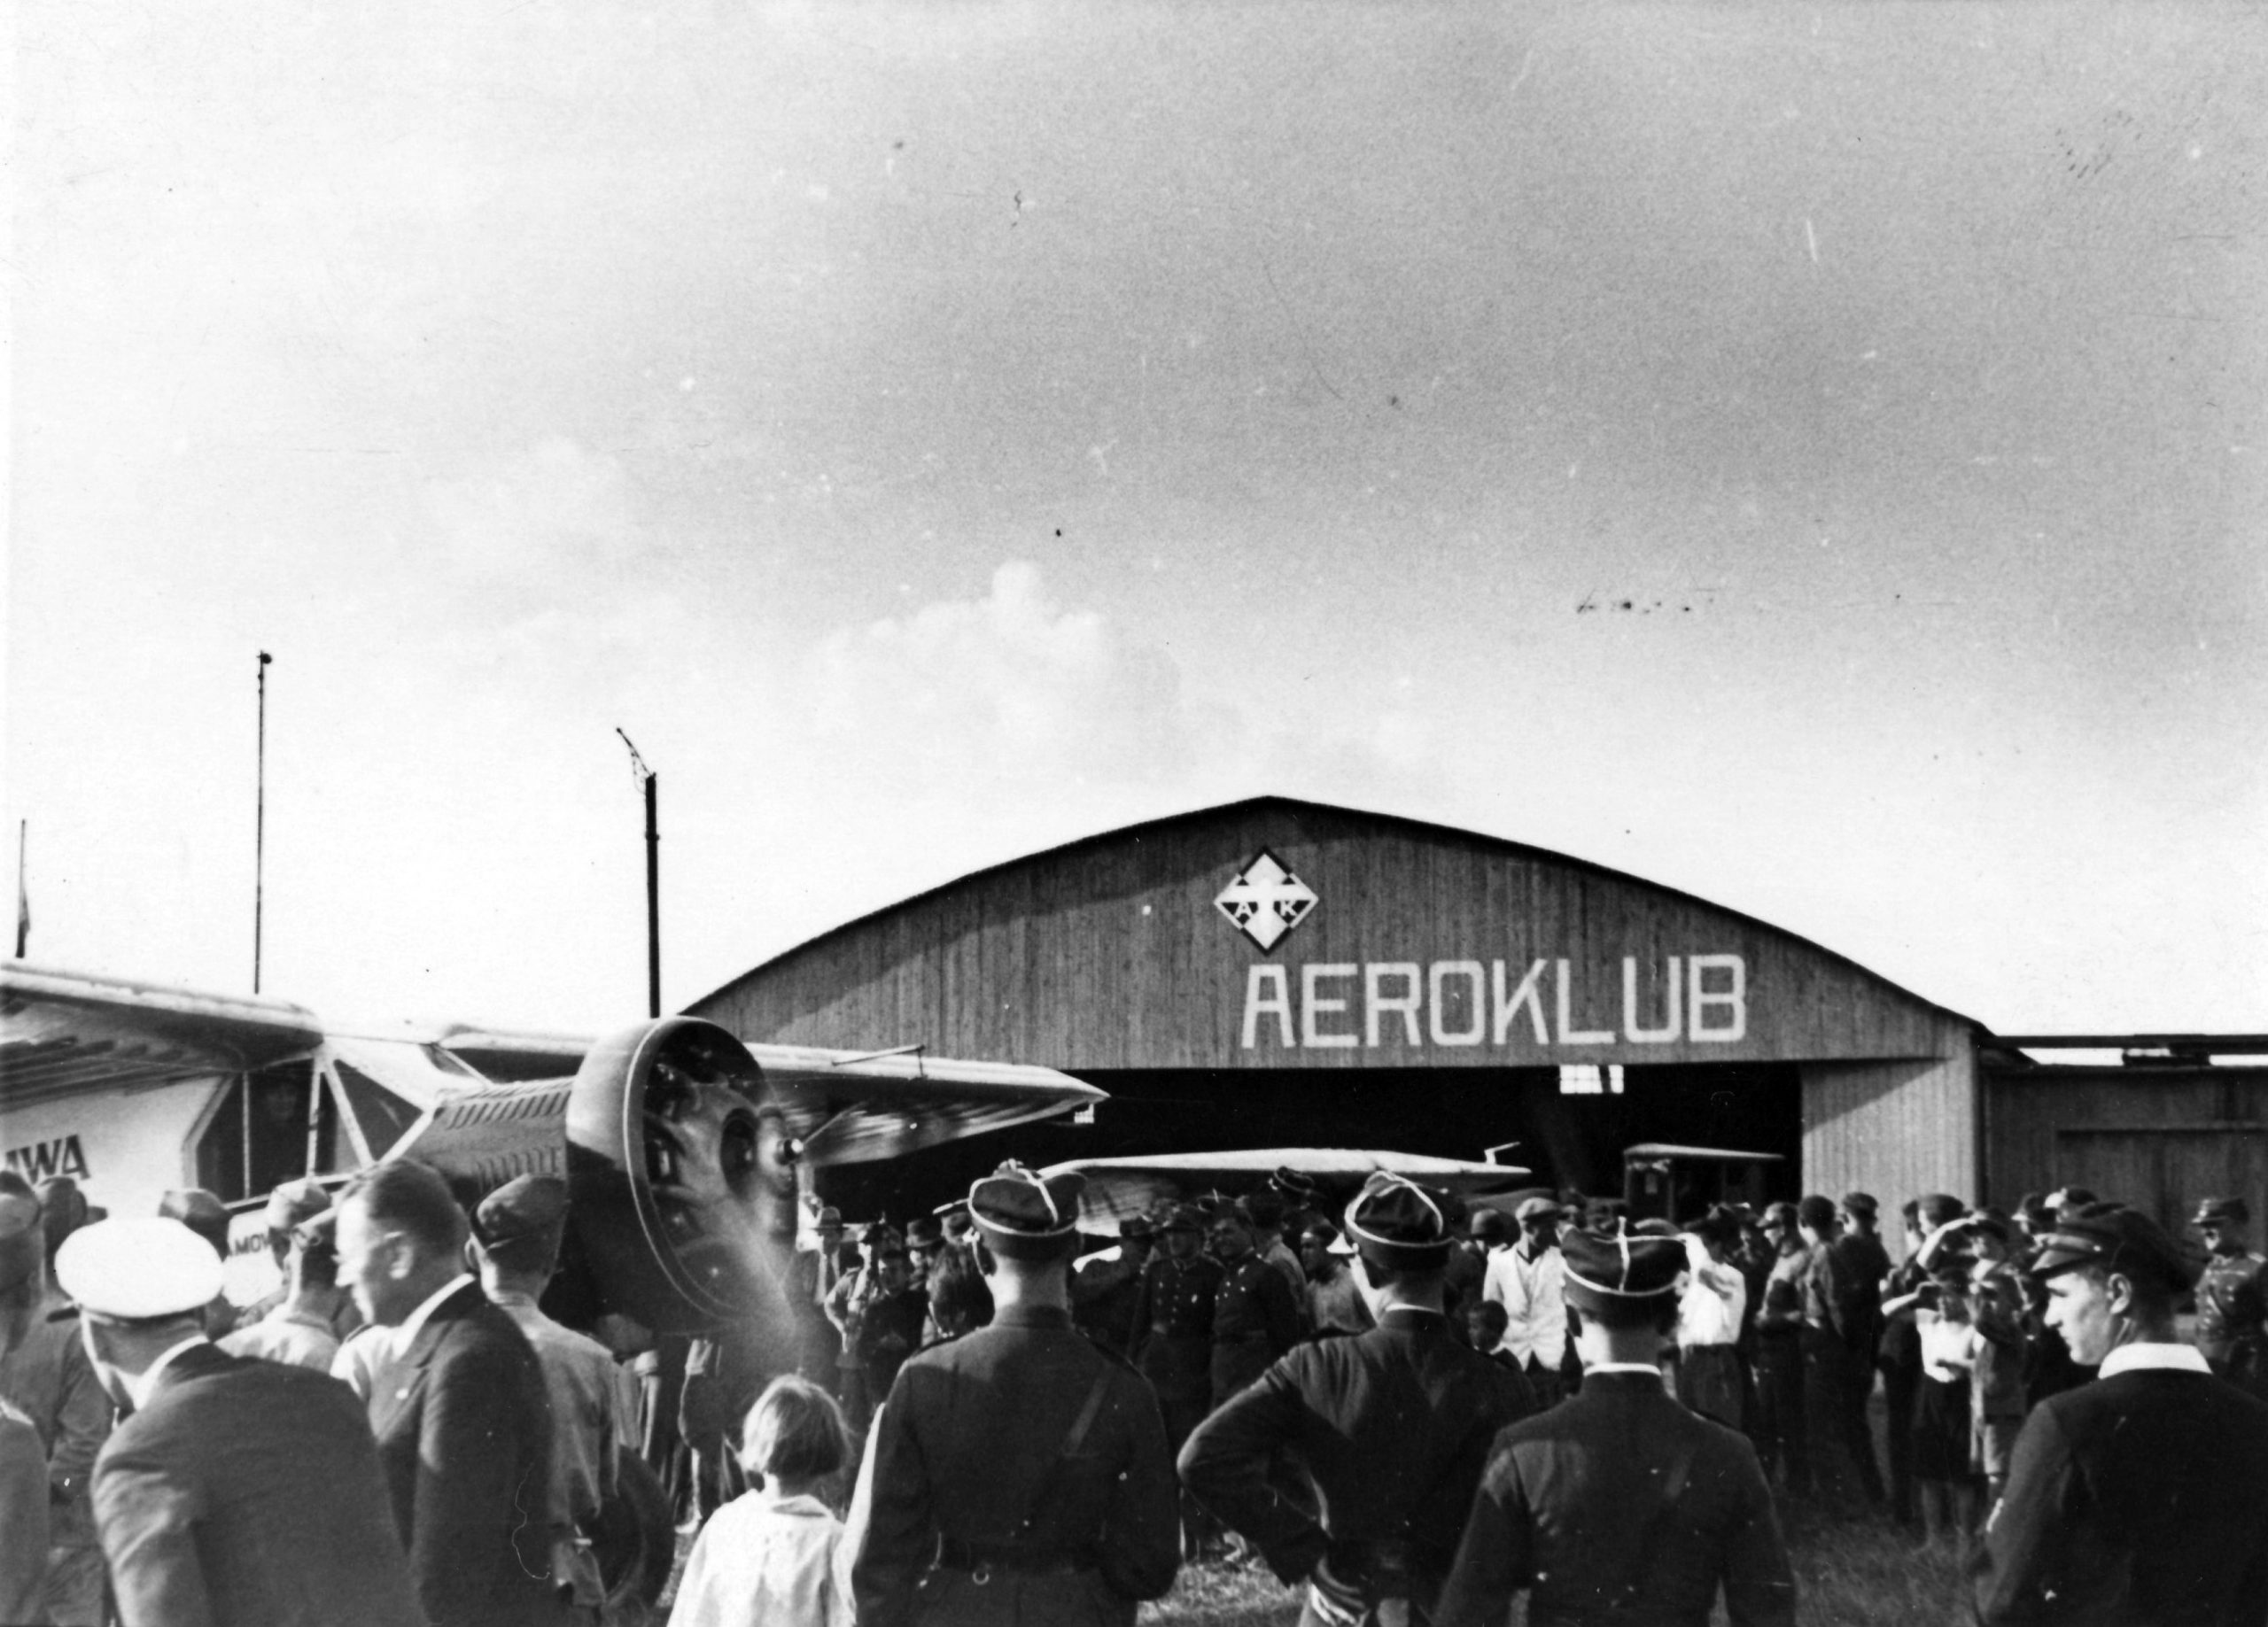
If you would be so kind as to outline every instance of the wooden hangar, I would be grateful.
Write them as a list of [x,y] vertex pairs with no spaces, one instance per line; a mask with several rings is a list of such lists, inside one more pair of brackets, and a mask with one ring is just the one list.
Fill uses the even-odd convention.
[[1269,796],[1114,831],[975,873],[830,932],[753,969],[688,1007],[751,1041],[839,1047],[887,1035],[938,1054],[996,1056],[1063,1070],[1110,1093],[1084,1124],[1059,1120],[920,1155],[901,1166],[834,1172],[828,1189],[848,1206],[898,1212],[951,1193],[991,1162],[1290,1146],[1367,1146],[1472,1159],[1495,1147],[1553,1183],[1604,1194],[1620,1189],[1622,1149],[1635,1143],[1686,1143],[1776,1153],[1768,1196],[1868,1189],[1886,1204],[1938,1189],[2011,1203],[1985,1166],[1989,1078],[2012,1070],[2039,1075],[1984,1028],[1793,934],[1688,895],[1570,857],[1461,830]]

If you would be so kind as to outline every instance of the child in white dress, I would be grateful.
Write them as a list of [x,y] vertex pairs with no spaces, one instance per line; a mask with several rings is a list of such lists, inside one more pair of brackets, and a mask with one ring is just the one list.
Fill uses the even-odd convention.
[[843,1468],[850,1445],[841,1412],[831,1396],[804,1379],[783,1375],[767,1386],[745,1421],[742,1463],[757,1486],[718,1510],[700,1532],[678,1588],[669,1627],[853,1627],[853,1607],[849,1583],[850,1560],[839,1520],[817,1494],[821,1484]]

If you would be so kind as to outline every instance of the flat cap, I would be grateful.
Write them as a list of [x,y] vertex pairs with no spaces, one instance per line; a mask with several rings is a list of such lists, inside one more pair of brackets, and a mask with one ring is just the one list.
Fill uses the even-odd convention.
[[1472,1238],[1492,1244],[1508,1240],[1511,1228],[1510,1222],[1501,1211],[1486,1207],[1474,1210],[1470,1216],[1469,1231]]
[[945,1243],[942,1220],[934,1215],[916,1216],[905,1228],[905,1241],[910,1249],[925,1249],[941,1247]]
[[1445,1195],[1391,1172],[1374,1172],[1345,1210],[1345,1230],[1358,1253],[1368,1262],[1398,1270],[1436,1270],[1447,1265],[1453,1236]]
[[1689,1263],[1685,1243],[1674,1234],[1664,1237],[1626,1231],[1612,1236],[1582,1230],[1572,1235],[1562,1242],[1566,1297],[1580,1308],[1599,1309],[1610,1302],[1632,1303],[1674,1294]]
[[1861,1191],[1852,1191],[1842,1197],[1842,1206],[1846,1212],[1871,1221],[1877,1216],[1879,1210],[1878,1200],[1870,1194]]
[[470,1228],[485,1251],[502,1265],[544,1263],[559,1248],[566,1225],[568,1197],[566,1183],[555,1175],[529,1174],[517,1177],[483,1197],[473,1213]]
[[1730,1205],[1717,1205],[1689,1224],[1686,1229],[1706,1241],[1728,1248],[1738,1245],[1743,1230],[1743,1220],[1739,1211]]
[[1937,1193],[1924,1197],[1920,1200],[1918,1213],[1925,1228],[1932,1230],[1960,1218],[1968,1211],[1960,1199],[1947,1194]]
[[840,1209],[833,1205],[823,1205],[819,1210],[814,1222],[816,1228],[823,1230],[831,1229],[840,1230],[843,1225],[843,1220]]
[[220,1295],[222,1286],[221,1261],[208,1243],[176,1219],[130,1217],[102,1220],[74,1232],[59,1248],[55,1263],[58,1284],[88,1315],[122,1321],[141,1321],[176,1316],[202,1309]]
[[942,1225],[944,1236],[950,1241],[958,1243],[970,1236],[974,1229],[974,1221],[971,1214],[965,1205],[948,1209],[943,1215]]
[[2241,1197],[2207,1197],[2201,1202],[2192,1221],[2194,1226],[2243,1226],[2249,1220],[2249,1206]]
[[307,1178],[284,1183],[273,1190],[266,1208],[265,1223],[270,1233],[290,1233],[303,1223],[331,1208],[331,1198],[316,1182]]
[[1522,1222],[1534,1218],[1557,1219],[1564,1213],[1557,1202],[1549,1197],[1533,1196],[1522,1200],[1515,1208],[1514,1218]]
[[0,1195],[0,1293],[17,1287],[35,1274],[46,1255],[42,1206],[37,1198],[13,1192]]
[[1087,1183],[1084,1176],[1076,1172],[1065,1172],[1044,1178],[1013,1160],[1002,1164],[994,1174],[972,1184],[967,1205],[979,1233],[994,1253],[1005,1259],[1043,1259],[1059,1257],[1076,1248],[1080,1203]]
[[2179,1293],[2193,1288],[2200,1273],[2158,1224],[2143,1213],[2113,1203],[2094,1203],[2060,1216],[2054,1230],[2042,1236],[2029,1274],[2042,1280],[2078,1267],[2097,1266],[2112,1272],[2155,1282]]
[[1797,1205],[1784,1201],[1776,1201],[1766,1205],[1759,1222],[1760,1228],[1767,1228],[1775,1227],[1792,1229],[1798,1222]]

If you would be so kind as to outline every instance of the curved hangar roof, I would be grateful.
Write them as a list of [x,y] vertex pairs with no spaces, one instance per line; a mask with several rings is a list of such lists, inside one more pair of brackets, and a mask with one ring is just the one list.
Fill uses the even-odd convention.
[[1478,833],[1270,796],[1132,826],[983,871],[836,929],[756,968],[689,1007],[751,1040],[827,1046],[918,1042],[934,1053],[1008,1058],[1067,1070],[1505,1065],[1871,1059],[1954,1056],[1973,1044],[1978,1027],[1802,938],[1682,894],[1580,861]]

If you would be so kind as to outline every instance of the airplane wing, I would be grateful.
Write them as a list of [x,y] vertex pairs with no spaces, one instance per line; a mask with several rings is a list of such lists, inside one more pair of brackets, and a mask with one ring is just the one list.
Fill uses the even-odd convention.
[[1523,1167],[1374,1150],[1280,1148],[1270,1150],[1171,1154],[1068,1161],[1049,1166],[1043,1174],[1080,1172],[1089,1180],[1081,1215],[1083,1228],[1104,1232],[1164,1201],[1176,1201],[1194,1193],[1215,1190],[1232,1195],[1262,1187],[1280,1168],[1314,1178],[1333,1197],[1348,1197],[1372,1172],[1386,1171],[1470,1196],[1515,1187],[1531,1173]]
[[[1052,1069],[1028,1065],[931,1058],[915,1047],[873,1054],[756,1042],[748,1044],[807,1163],[815,1167],[884,1160],[937,1144],[1077,1110],[1106,1099],[1106,1092]],[[555,1081],[578,1066],[591,1042],[578,1038],[459,1027],[444,1033],[440,1045],[492,1081]]]
[[122,1089],[251,1070],[313,1055],[324,1036],[314,1014],[284,1001],[203,994],[152,983],[44,969],[15,961],[0,966],[0,1108],[25,1107],[82,1092]]

